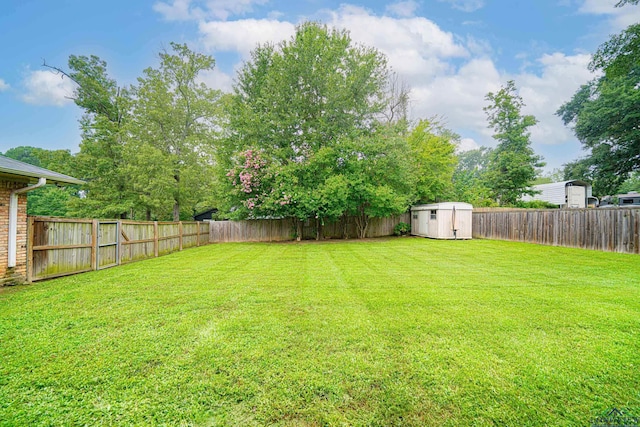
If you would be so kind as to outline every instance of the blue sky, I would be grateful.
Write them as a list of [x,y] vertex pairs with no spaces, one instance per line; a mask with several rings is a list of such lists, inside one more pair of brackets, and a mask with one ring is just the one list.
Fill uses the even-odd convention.
[[311,19],[349,30],[354,40],[377,48],[388,55],[390,64],[412,89],[411,113],[413,118],[441,116],[450,127],[461,135],[463,148],[495,145],[482,110],[487,92],[496,90],[509,79],[514,79],[527,106],[525,112],[536,115],[540,122],[532,131],[533,146],[537,153],[544,156],[550,170],[582,155],[580,145],[553,113],[579,86],[593,77],[586,68],[591,53],[612,34],[640,20],[640,7],[613,8],[615,0],[499,0],[350,1],[206,0],[82,1],[78,0],[3,0],[0,8],[0,152],[21,145],[78,151],[80,140],[78,121],[82,113],[67,97],[72,93],[73,85],[41,67],[43,62],[64,68],[69,55],[96,55],[107,61],[110,75],[122,85],[133,84],[144,68],[157,65],[157,53],[172,41],[188,43],[192,49],[213,55],[217,63],[217,70],[202,79],[214,88],[229,90],[236,70],[256,43],[289,38],[297,23]]

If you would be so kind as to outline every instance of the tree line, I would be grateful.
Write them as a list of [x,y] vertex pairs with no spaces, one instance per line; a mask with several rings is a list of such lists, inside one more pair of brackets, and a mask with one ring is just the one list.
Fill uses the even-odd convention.
[[[44,188],[30,193],[29,214],[42,215],[169,220],[189,219],[196,211],[217,207],[220,217],[233,219],[286,217],[301,221],[314,220],[320,237],[322,224],[347,216],[355,218],[359,235],[364,237],[370,219],[405,212],[412,203],[457,200],[480,206],[519,204],[521,195],[533,193],[530,188],[544,164],[531,148],[529,128],[537,123],[535,117],[521,113],[524,103],[512,81],[486,97],[488,126],[494,130],[498,146],[457,153],[460,138],[438,118],[408,120],[409,90],[389,67],[385,56],[375,49],[354,43],[347,32],[311,22],[298,26],[294,37],[277,44],[258,45],[238,72],[231,94],[211,89],[202,82],[202,74],[214,70],[215,60],[175,42],[159,54],[159,66],[145,69],[134,85],[122,86],[109,76],[106,62],[95,56],[70,56],[67,69],[48,67],[77,84],[73,100],[84,112],[79,124],[82,138],[79,153],[72,155],[69,151],[19,147],[7,151],[4,155],[78,177],[88,182],[81,188]],[[571,110],[582,111],[584,102]]]

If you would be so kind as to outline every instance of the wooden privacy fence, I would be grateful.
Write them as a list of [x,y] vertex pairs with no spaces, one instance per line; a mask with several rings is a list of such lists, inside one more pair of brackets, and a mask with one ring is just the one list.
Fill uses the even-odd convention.
[[628,208],[601,209],[564,209],[546,210],[486,211],[473,213],[473,238],[480,238],[521,241],[541,244],[628,253],[640,254],[640,209]]
[[[257,242],[288,241],[295,239],[296,228],[293,219],[274,219],[268,220],[226,221],[211,221],[211,243],[253,241]],[[409,212],[401,215],[384,218],[372,218],[369,224],[366,237],[380,237],[393,235],[394,227],[400,222],[410,222]],[[322,234],[324,238],[343,238],[345,229],[349,237],[356,237],[356,226],[353,218],[347,218],[346,225],[342,220],[334,223],[325,224],[322,228]],[[315,221],[311,220],[304,222],[302,239],[313,239],[316,235]]]
[[[198,222],[152,222],[41,217],[28,217],[27,259],[27,281],[34,281],[107,268],[139,260],[156,257],[187,248],[215,242],[262,241],[282,241],[294,239],[294,223],[289,219]],[[371,219],[366,237],[390,236],[397,222],[409,222],[409,213],[394,217]],[[356,236],[354,219],[348,219],[346,224],[341,222],[326,224],[323,228],[323,235],[328,238],[342,238],[345,229],[350,237]],[[314,221],[308,221],[303,228],[303,238],[315,238]]]
[[27,257],[27,280],[33,281],[106,268],[148,258],[156,257],[187,248],[209,243],[209,224],[205,222],[145,222],[121,220],[103,220],[36,217],[29,217],[28,222]]

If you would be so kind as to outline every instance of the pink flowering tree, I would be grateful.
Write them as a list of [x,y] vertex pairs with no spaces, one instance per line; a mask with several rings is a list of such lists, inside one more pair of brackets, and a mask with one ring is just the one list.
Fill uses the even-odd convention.
[[235,199],[241,203],[237,206],[236,216],[243,217],[254,217],[256,211],[260,211],[262,203],[268,184],[270,174],[267,167],[267,163],[258,150],[248,149],[239,153],[236,166],[229,170],[226,175],[231,185],[232,193]]
[[233,213],[234,218],[289,217],[296,216],[291,208],[295,204],[297,179],[286,172],[286,168],[279,167],[272,162],[267,161],[263,152],[255,149],[248,149],[238,153],[236,165],[227,172],[226,176],[231,186],[231,198],[235,209]]

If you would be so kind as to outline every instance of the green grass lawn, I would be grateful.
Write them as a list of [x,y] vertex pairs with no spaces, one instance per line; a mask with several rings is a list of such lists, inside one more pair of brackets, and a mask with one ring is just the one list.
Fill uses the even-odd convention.
[[223,425],[501,425],[586,425],[612,407],[640,409],[640,256],[494,241],[436,241],[418,238],[292,244],[216,244],[112,269],[0,290],[0,425],[194,425],[198,426]]

